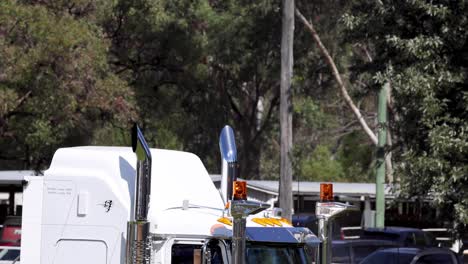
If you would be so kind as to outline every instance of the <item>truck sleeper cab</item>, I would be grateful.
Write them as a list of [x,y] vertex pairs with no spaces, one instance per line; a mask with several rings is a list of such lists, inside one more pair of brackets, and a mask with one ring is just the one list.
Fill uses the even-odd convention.
[[[133,215],[134,207],[133,198],[135,194],[136,158],[131,148],[121,147],[75,147],[59,149],[55,154],[49,169],[44,172],[44,176],[28,176],[24,192],[22,228],[21,264],[124,264],[126,255],[127,222],[135,220]],[[193,154],[185,152],[156,149],[150,149],[153,161],[151,168],[151,192],[148,217],[152,259],[150,263],[222,263],[231,263],[231,247],[232,225],[223,219],[225,208],[223,200],[199,158]],[[253,218],[268,219],[266,212],[261,212],[256,215],[249,216],[247,220],[247,240],[246,259],[247,263],[286,263],[308,263],[305,252],[306,244],[318,245],[319,241],[307,228],[295,228],[288,224],[276,221],[255,222]]]

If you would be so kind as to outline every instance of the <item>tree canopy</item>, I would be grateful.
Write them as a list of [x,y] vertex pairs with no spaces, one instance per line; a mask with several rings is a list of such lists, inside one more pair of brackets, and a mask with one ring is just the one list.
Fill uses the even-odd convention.
[[41,5],[29,5],[11,1],[1,1],[0,7],[0,97],[2,108],[0,113],[1,127],[0,132],[1,158],[7,161],[4,166],[9,167],[17,166],[38,169],[49,163],[52,155],[57,148],[63,146],[91,144],[95,130],[112,121],[131,119],[133,115],[132,98],[128,85],[110,70],[107,52],[109,45],[100,29],[84,20],[76,18],[69,13],[56,13],[53,8],[47,8]]
[[[136,120],[141,126],[151,146],[189,151],[199,155],[211,173],[220,173],[218,138],[221,127],[229,123],[236,131],[242,179],[278,179],[280,158],[279,111],[281,16],[281,1],[211,0],[2,0],[0,4],[0,169],[46,169],[57,147],[84,145],[130,145],[128,127]],[[425,1],[421,0],[381,1],[354,0],[350,1],[322,0],[313,2],[296,0],[296,6],[315,27],[348,88],[349,94],[372,131],[376,131],[376,91],[387,81],[391,86],[389,130],[392,143],[386,151],[393,154],[395,173],[404,195],[411,197],[431,196],[439,207],[449,212],[447,216],[461,227],[468,222],[468,76],[468,4],[464,1]],[[294,45],[294,74],[292,86],[294,149],[293,159],[294,180],[364,182],[374,182],[375,148],[344,101],[333,74],[309,33],[300,23],[296,23]]]
[[468,78],[467,74],[468,62],[468,34],[466,30],[468,26],[468,4],[464,1],[437,1],[437,3],[418,0],[414,1],[355,1],[355,6],[342,18],[348,29],[348,39],[357,45],[365,45],[374,57],[373,61],[355,73],[369,75],[377,86],[390,80],[392,88],[392,128],[395,133],[394,153],[396,154],[397,172],[401,180],[404,193],[410,197],[433,196],[435,203],[448,213],[447,217],[457,223],[468,224],[468,136],[466,132],[468,128]]

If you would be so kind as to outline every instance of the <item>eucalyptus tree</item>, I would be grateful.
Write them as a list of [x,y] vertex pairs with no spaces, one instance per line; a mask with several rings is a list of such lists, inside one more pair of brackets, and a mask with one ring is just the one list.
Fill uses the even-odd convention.
[[371,181],[373,166],[373,144],[377,141],[374,132],[375,126],[374,121],[375,115],[374,91],[368,89],[367,79],[355,78],[355,67],[362,61],[363,56],[360,48],[347,42],[343,37],[344,26],[341,22],[341,18],[350,8],[352,2],[334,1],[316,1],[312,4],[307,1],[297,1],[296,13],[297,21],[295,56],[295,91],[294,106],[296,119],[295,124],[295,169],[299,179],[321,181]]
[[432,2],[416,0],[412,1],[353,1],[353,9],[342,18],[348,29],[348,39],[357,45],[364,45],[375,59],[360,69],[359,74],[368,75],[379,85],[390,79],[392,88],[392,103],[393,129],[396,135],[395,149],[397,165],[396,174],[400,175],[403,193],[410,197],[433,197],[435,205],[444,210],[443,218],[454,222],[456,227],[465,230],[468,223],[468,136],[468,95],[467,59],[468,49],[468,3],[464,1],[442,1]]
[[[238,132],[240,141],[239,150],[241,169],[241,178],[270,178],[279,173],[278,167],[263,170],[265,164],[279,163],[279,156],[270,154],[280,150],[275,147],[279,143],[278,123],[279,89],[281,22],[281,14],[279,2],[273,1],[262,1],[256,2],[227,0],[229,1],[212,1],[212,7],[215,13],[210,22],[211,27],[208,33],[210,43],[208,60],[210,68],[210,77],[209,90],[215,98],[219,98],[222,111],[225,115],[224,120],[230,123]],[[269,159],[270,155],[274,156]]]
[[65,146],[87,144],[93,141],[95,131],[111,122],[126,124],[133,115],[131,94],[126,83],[113,74],[107,62],[108,43],[103,37],[102,31],[94,24],[80,17],[69,9],[59,5],[48,6],[46,1],[22,1],[6,0],[0,2],[0,103],[2,107],[0,111],[0,156],[2,168],[10,168],[41,169],[49,163],[54,151],[59,147]]

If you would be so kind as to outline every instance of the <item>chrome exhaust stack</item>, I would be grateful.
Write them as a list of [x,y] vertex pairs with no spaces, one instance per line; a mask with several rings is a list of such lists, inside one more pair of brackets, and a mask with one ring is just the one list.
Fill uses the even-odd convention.
[[333,185],[328,183],[320,183],[320,202],[316,202],[316,215],[318,219],[318,236],[321,242],[319,248],[316,252],[316,263],[323,264],[330,264],[332,259],[332,221],[337,217],[342,214],[346,212],[353,211],[359,211],[358,207],[351,205],[333,201]]
[[136,181],[135,204],[135,220],[138,221],[147,220],[149,205],[151,189],[151,169],[152,159],[150,150],[142,133],[139,127],[135,124],[132,130],[132,151],[136,154],[137,160],[137,176]]
[[127,223],[127,237],[126,260],[126,264],[145,264],[150,263],[151,250],[150,249],[149,223],[147,220],[149,206],[151,187],[151,168],[152,160],[150,150],[142,133],[139,127],[135,124],[132,130],[132,149],[137,158],[136,174],[136,180],[134,200],[134,206],[133,219]]
[[221,132],[219,144],[221,153],[222,163],[222,171],[221,194],[225,204],[229,211],[229,215],[233,220],[232,243],[232,264],[245,264],[246,233],[246,219],[249,215],[258,213],[268,208],[268,204],[247,201],[246,187],[246,183],[237,181],[238,171],[237,152],[233,129],[229,126],[225,126]]
[[232,190],[233,182],[237,180],[238,173],[237,150],[234,136],[234,132],[230,126],[226,125],[222,130],[220,136],[219,143],[221,155],[222,163],[221,195],[225,205],[231,200],[233,195]]

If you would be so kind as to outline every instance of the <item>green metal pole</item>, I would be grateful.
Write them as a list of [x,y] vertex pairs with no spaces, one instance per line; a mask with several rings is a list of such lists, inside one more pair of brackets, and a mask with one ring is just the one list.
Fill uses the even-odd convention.
[[385,224],[385,198],[384,187],[386,170],[385,165],[385,150],[387,130],[387,89],[389,89],[389,83],[387,83],[379,90],[378,103],[378,121],[379,125],[378,134],[377,159],[376,187],[376,227],[383,228]]

